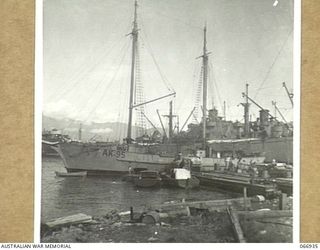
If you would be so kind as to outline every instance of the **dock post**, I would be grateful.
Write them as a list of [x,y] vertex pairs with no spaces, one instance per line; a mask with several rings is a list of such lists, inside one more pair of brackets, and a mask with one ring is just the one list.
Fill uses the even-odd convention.
[[247,211],[247,187],[243,187],[244,202],[245,211]]
[[133,216],[134,218],[133,213],[133,207],[130,207],[130,220],[133,221]]
[[280,210],[284,210],[286,209],[287,201],[287,194],[285,193],[281,193],[279,204],[280,207],[279,208]]
[[187,205],[186,210],[187,216],[190,217],[191,216],[190,207],[188,206]]

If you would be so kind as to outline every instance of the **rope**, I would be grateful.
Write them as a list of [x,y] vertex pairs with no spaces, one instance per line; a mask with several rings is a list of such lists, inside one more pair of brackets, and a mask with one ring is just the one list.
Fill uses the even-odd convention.
[[214,102],[215,100],[215,88],[213,79],[212,75],[213,67],[212,69],[211,64],[212,63],[208,64],[208,78],[209,94],[209,102],[211,98],[212,106],[212,108],[215,108]]
[[220,108],[223,109],[222,107],[222,103],[224,102],[222,102],[220,93],[216,79],[214,72],[212,63],[210,61],[210,65],[211,71],[210,71],[212,75],[213,81],[217,94],[218,100],[219,100]]
[[[104,96],[106,92],[113,82],[118,73],[119,70],[125,57],[126,53],[124,53],[128,50],[129,46],[129,42],[127,45],[127,47],[124,51],[123,49],[124,54],[123,54],[119,64],[115,73],[111,80],[109,82],[106,86],[104,90],[102,95],[97,103],[94,107],[88,114],[88,115],[84,121],[82,122],[86,122],[91,116],[93,112],[97,107],[100,104],[101,100],[106,96]],[[79,112],[84,109],[84,108],[89,102],[93,97],[93,95],[90,95],[90,98],[88,98],[84,107],[79,109],[78,108],[78,113]],[[96,89],[104,82],[105,78],[105,76],[99,83],[96,87],[95,89]],[[74,120],[69,123],[69,125],[65,128],[69,128],[74,122],[77,122]]]
[[106,86],[102,94],[97,103],[91,111],[88,116],[84,121],[87,121],[90,116],[91,118],[91,116],[93,112],[105,97],[105,95],[110,86],[112,85],[117,75],[126,55],[126,53],[129,47],[129,42],[125,51],[124,49],[124,53],[122,57],[118,66],[114,75],[107,85]]
[[[52,94],[47,98],[50,100],[56,100],[63,96],[72,90],[73,90],[77,83],[78,83],[82,80],[93,71],[94,68],[100,63],[103,58],[107,56],[113,51],[114,47],[120,43],[124,38],[124,36],[120,36],[119,39],[115,40],[115,42],[111,45],[109,50],[105,50],[106,45],[100,49],[104,51],[104,53],[99,53],[100,57],[98,57],[98,58],[94,64],[88,65],[86,63],[81,65],[80,66],[77,71],[75,71],[69,79],[64,81],[67,84],[64,84],[65,88],[60,88],[59,87],[58,92]],[[126,20],[123,20],[119,25],[118,21],[114,26],[112,30],[113,30],[123,25]],[[129,29],[131,25],[131,23],[128,24],[125,30]],[[68,84],[71,82],[71,85]]]
[[[119,106],[117,121],[119,123],[123,123],[124,119],[125,112],[123,112],[123,111],[127,105],[129,97],[128,98],[128,93],[127,89],[129,88],[124,88],[123,87],[124,83],[125,83],[129,82],[129,78],[127,74],[127,77],[123,77],[121,82],[120,83],[119,93],[119,97],[126,101],[121,102]],[[122,135],[126,132],[122,131],[125,130],[124,126],[118,126],[117,135],[116,133],[119,143],[122,137],[123,139],[123,136]],[[125,94],[124,92],[122,95],[123,89],[124,89]]]
[[[200,71],[198,83],[195,95],[195,106],[196,108],[193,113],[193,117],[195,118],[196,123],[198,123],[199,114],[200,108],[200,102],[202,99],[202,94],[201,96],[203,85],[203,66],[201,66],[201,71]],[[194,121],[195,120],[191,121],[194,122]]]
[[269,73],[270,75],[272,69],[279,57],[281,53],[284,48],[284,47],[288,40],[293,30],[294,29],[291,29],[287,36],[287,37],[284,42],[280,48],[280,49],[276,55],[274,59],[265,76],[258,89],[257,90],[255,95],[253,99],[255,99],[257,96],[259,92],[262,88],[262,87],[265,83],[269,76]]
[[[85,104],[80,107],[79,106],[77,110],[75,110],[75,113],[79,113],[81,110],[85,109],[91,100],[94,96],[95,95],[93,95],[96,89],[103,83],[104,83],[105,79],[106,79],[107,73],[106,73],[101,80],[90,93],[88,93],[86,94],[90,97],[88,99],[87,97]],[[122,47],[120,51],[122,51],[124,48],[126,44],[125,43],[123,47]],[[67,126],[69,127],[73,122],[72,122]],[[76,94],[75,96],[78,98],[78,97]]]
[[69,88],[67,84],[66,87],[62,89],[60,87],[60,93],[54,93],[47,99],[51,100],[55,99],[55,100],[59,99],[67,94],[74,92],[75,86],[80,82],[88,75],[99,65],[103,58],[109,55],[115,46],[119,44],[123,38],[122,36],[121,38],[116,41],[110,48],[107,52],[102,54],[96,61],[96,62],[89,67],[85,70],[80,73],[77,78],[74,79],[73,84],[72,82],[69,86]]
[[[106,76],[109,74],[105,74],[103,78],[101,80],[95,87],[91,93],[92,94],[88,96],[90,96],[87,100],[85,105],[83,107],[85,108],[86,106],[93,97],[94,97],[93,94],[98,88],[98,86],[99,88],[101,84],[105,82],[106,78]],[[129,45],[128,44],[124,44],[124,45],[121,49],[120,51],[125,51],[127,50]]]
[[[143,27],[142,32],[145,37],[145,41],[147,46],[147,48],[158,71],[161,78],[163,82],[166,86],[169,91],[174,91],[174,89],[170,83],[161,70],[159,65],[155,57],[152,49],[148,41],[148,39],[147,35],[145,31],[146,30],[141,16],[141,26]],[[141,40],[144,41],[144,40],[141,36]]]

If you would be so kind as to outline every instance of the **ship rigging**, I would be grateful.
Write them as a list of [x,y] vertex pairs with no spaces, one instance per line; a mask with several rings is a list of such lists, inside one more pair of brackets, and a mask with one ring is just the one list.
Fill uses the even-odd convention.
[[[251,138],[251,125],[249,121],[249,100],[252,102],[248,95],[248,87],[247,85],[245,108],[245,135],[248,140],[236,141],[243,137],[243,124],[225,120],[225,111],[223,117],[218,116],[218,112],[212,103],[212,109],[208,109],[208,87],[209,65],[209,53],[207,47],[207,25],[203,30],[203,53],[198,58],[202,58],[201,75],[201,91],[197,92],[199,99],[202,91],[202,120],[199,125],[188,127],[187,132],[182,131],[191,116],[200,109],[195,107],[180,130],[176,124],[178,135],[174,137],[173,118],[179,116],[174,115],[171,100],[169,112],[165,117],[169,118],[169,130],[167,135],[159,110],[157,110],[164,137],[168,139],[155,142],[150,140],[137,140],[137,137],[145,136],[146,119],[159,134],[159,131],[146,114],[146,105],[175,95],[173,88],[168,88],[171,93],[148,100],[144,96],[140,67],[139,38],[140,30],[138,24],[138,5],[136,0],[134,4],[133,26],[131,32],[126,35],[131,37],[131,57],[129,85],[130,89],[128,101],[128,123],[126,139],[127,144],[111,143],[86,143],[82,142],[72,143],[60,143],[56,149],[61,156],[69,172],[86,170],[89,174],[126,174],[129,167],[159,171],[171,164],[179,152],[186,155],[193,154],[202,148],[202,158],[213,158],[217,156],[228,147],[228,151],[245,151],[249,154],[256,150],[263,152],[267,151],[269,158],[274,157],[274,150],[277,150],[278,158],[284,158],[290,163],[290,154],[288,158],[287,155],[293,142],[289,138],[282,139],[283,131],[271,131],[279,136],[272,140],[264,140],[260,135],[262,127],[264,132],[272,127],[268,118],[272,116],[264,109],[260,112],[261,122],[257,125],[256,134]],[[137,121],[139,132],[136,136],[136,140],[133,139],[133,127],[134,115]],[[224,139],[218,143],[214,139]],[[254,141],[255,145],[251,146],[250,141]],[[103,94],[100,98],[106,98]],[[195,133],[191,130],[195,128]]]
[[[132,129],[133,109],[137,109],[139,114],[140,126],[144,127],[144,122],[142,121],[146,118],[144,107],[146,104],[154,102],[171,96],[175,96],[176,93],[174,91],[171,93],[148,101],[144,101],[143,94],[143,89],[140,80],[137,76],[136,71],[136,65],[138,61],[137,59],[139,56],[138,51],[138,40],[139,32],[137,18],[137,11],[138,5],[136,0],[135,2],[134,7],[134,18],[132,32],[127,35],[132,35],[132,54],[131,69],[130,90],[129,109],[128,126],[127,137],[126,139],[127,143],[132,143],[133,139],[132,138]],[[136,94],[135,98],[134,100],[134,94]]]

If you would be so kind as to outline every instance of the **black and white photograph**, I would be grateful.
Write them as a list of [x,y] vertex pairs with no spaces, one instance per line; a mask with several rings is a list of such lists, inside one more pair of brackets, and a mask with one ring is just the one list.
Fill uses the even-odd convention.
[[299,165],[294,156],[296,125],[299,114],[296,103],[299,85],[294,78],[295,66],[295,0],[43,0],[43,70],[41,114],[42,118],[41,167],[40,242],[47,243],[292,243],[295,228],[294,219],[295,179]]

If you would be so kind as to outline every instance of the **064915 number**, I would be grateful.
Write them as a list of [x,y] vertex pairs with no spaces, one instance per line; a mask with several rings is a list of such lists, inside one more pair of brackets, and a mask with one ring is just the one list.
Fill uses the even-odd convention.
[[317,249],[318,248],[318,244],[316,243],[302,243],[304,244],[300,244],[300,248],[307,249]]

